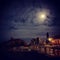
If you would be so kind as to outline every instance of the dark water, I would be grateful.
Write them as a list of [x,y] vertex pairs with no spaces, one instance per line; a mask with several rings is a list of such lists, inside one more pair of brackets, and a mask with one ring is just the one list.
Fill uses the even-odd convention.
[[16,53],[5,51],[0,51],[0,60],[58,60],[59,59],[60,60],[60,57],[53,57],[47,56],[43,54],[41,54],[35,51],[25,52],[14,52]]

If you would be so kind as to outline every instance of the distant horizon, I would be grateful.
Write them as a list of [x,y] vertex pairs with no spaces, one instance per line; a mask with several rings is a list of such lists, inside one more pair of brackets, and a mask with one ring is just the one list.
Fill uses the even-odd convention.
[[[44,40],[46,40],[46,36],[41,38],[41,37],[38,36],[37,37],[29,38],[19,38],[11,37],[8,39],[1,40],[0,43],[5,42],[11,40],[11,38],[15,39],[19,39],[23,40],[28,43],[33,39],[37,38],[38,37],[41,39]],[[49,38],[60,39],[60,37],[58,36],[54,36],[56,37],[51,37]]]

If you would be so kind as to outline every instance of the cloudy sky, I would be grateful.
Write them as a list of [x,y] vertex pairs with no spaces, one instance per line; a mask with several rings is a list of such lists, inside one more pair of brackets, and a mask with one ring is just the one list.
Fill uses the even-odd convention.
[[[0,40],[2,41],[9,40],[12,36],[14,38],[18,38],[29,39],[37,37],[45,38],[46,32],[49,32],[50,33],[50,37],[58,36],[59,38],[60,34],[60,6],[59,8],[60,4],[60,1],[56,0],[51,0],[53,1],[47,0],[28,0],[30,1],[26,0],[15,1],[11,0],[13,1],[9,0],[11,1],[5,0],[1,0],[0,5],[0,14],[1,12],[0,17]],[[47,15],[45,19],[42,21],[43,20],[39,18],[41,13],[43,12]]]

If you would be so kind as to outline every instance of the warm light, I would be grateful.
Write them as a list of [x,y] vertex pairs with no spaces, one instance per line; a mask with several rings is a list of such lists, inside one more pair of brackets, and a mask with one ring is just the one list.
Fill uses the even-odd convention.
[[51,43],[55,43],[55,40],[52,38],[48,38],[48,39]]
[[51,42],[53,39],[54,38],[49,38],[47,39]]
[[50,42],[55,43],[55,41],[53,40]]

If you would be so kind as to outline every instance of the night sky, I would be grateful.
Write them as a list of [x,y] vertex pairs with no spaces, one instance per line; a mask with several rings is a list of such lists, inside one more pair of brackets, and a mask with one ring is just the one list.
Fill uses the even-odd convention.
[[[26,39],[26,41],[27,41],[32,38],[38,37],[43,38],[45,38],[46,32],[49,32],[50,33],[50,37],[59,37],[60,35],[60,1],[58,0],[19,0],[21,1],[15,0],[9,0],[11,1],[7,0],[0,0],[0,42],[3,41],[9,40],[11,37],[15,38],[19,38]],[[44,11],[45,11],[47,15],[47,17],[43,22],[41,19],[40,20],[38,16],[40,16],[38,14],[43,11]]]

